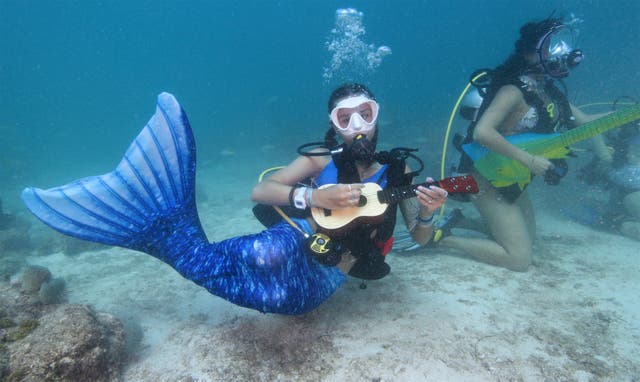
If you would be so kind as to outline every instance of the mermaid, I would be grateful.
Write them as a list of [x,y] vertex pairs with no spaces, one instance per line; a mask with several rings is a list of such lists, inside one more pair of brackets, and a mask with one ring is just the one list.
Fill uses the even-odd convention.
[[[297,219],[297,225],[284,221],[277,222],[262,232],[212,243],[208,242],[197,213],[195,197],[196,154],[194,137],[186,115],[175,98],[169,92],[158,95],[156,112],[130,146],[116,169],[103,175],[84,178],[60,187],[44,190],[31,187],[25,189],[21,196],[28,209],[44,223],[67,235],[86,240],[145,252],[168,264],[184,277],[205,288],[211,293],[235,304],[262,312],[294,315],[309,312],[329,298],[345,280],[350,270],[357,269],[356,277],[373,279],[384,277],[389,271],[383,252],[377,245],[391,237],[390,220],[375,224],[367,224],[372,245],[365,247],[372,253],[359,253],[357,248],[345,244],[337,262],[329,264],[308,253],[307,237],[318,228],[304,219]],[[374,171],[355,182],[318,189],[296,187],[296,179],[289,186],[270,180],[254,189],[254,200],[268,204],[283,204],[278,192],[286,194],[285,200],[304,210],[309,207],[338,208],[351,205],[360,198],[361,181],[379,180],[385,182],[392,177],[386,170],[389,166],[373,161],[371,157],[366,165]],[[369,93],[344,91],[354,86],[342,88],[342,96],[333,100],[337,105],[334,119],[340,126],[332,126],[348,144],[353,140],[347,133],[365,127],[371,135],[375,130],[378,105]],[[434,212],[446,200],[446,191],[434,186],[420,187],[416,189],[417,198],[401,202],[404,215],[416,240],[426,243],[432,234],[431,218]],[[282,174],[290,174],[295,162],[271,177],[282,180]],[[324,161],[337,184],[333,159]],[[359,162],[350,169],[363,170],[365,165]],[[339,158],[346,158],[352,150],[345,149]],[[269,194],[267,187],[281,188]],[[405,183],[410,177],[396,177]]]

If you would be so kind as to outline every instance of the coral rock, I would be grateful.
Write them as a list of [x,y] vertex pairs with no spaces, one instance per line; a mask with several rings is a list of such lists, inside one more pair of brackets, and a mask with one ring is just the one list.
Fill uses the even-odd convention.
[[22,375],[29,380],[66,381],[116,381],[120,379],[125,343],[125,334],[121,323],[111,315],[95,312],[90,307],[82,305],[60,305],[58,308],[40,318],[38,327],[25,338],[10,347],[11,374]]
[[58,304],[64,302],[66,298],[66,282],[61,278],[55,278],[51,280],[42,284],[39,291],[39,300],[44,304]]
[[45,267],[40,266],[30,265],[23,271],[22,280],[22,289],[27,292],[34,293],[39,291],[42,284],[50,280],[51,274],[49,270]]

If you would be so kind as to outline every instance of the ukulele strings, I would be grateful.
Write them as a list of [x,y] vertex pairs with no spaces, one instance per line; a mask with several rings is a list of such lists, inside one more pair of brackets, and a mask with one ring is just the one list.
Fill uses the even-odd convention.
[[[361,193],[361,196],[369,197],[373,196],[377,196],[378,192],[380,192],[380,190],[376,191],[370,192],[367,192]],[[415,196],[415,191],[414,194]],[[409,191],[411,191],[410,189]]]

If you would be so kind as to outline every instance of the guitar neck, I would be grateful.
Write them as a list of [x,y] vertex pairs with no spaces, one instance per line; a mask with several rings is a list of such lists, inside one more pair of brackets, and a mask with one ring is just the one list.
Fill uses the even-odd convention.
[[565,147],[577,142],[585,140],[605,132],[616,127],[629,123],[640,118],[640,105],[634,105],[591,121],[548,140],[546,143],[547,148]]

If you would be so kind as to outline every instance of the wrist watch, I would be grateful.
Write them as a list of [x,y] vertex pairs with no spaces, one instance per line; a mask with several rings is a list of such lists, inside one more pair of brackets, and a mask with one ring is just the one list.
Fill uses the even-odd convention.
[[303,210],[307,208],[307,203],[305,197],[306,191],[306,187],[299,187],[301,188],[297,188],[295,192],[293,202],[294,200],[294,207],[298,209]]

